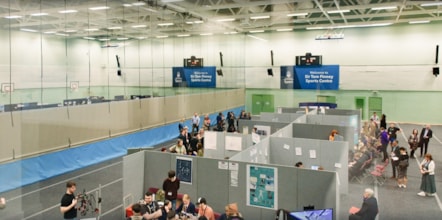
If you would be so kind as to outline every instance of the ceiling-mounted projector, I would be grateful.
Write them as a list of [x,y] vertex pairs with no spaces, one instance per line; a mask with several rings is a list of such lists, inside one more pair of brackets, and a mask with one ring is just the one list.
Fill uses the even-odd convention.
[[331,34],[325,34],[317,35],[315,38],[315,40],[331,40],[344,39],[344,34],[340,33],[333,33]]

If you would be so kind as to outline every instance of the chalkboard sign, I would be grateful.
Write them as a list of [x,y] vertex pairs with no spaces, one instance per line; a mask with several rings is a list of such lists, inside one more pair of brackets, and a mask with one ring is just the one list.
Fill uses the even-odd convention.
[[185,183],[192,184],[192,158],[178,157],[176,159],[176,175],[179,179],[181,183]]

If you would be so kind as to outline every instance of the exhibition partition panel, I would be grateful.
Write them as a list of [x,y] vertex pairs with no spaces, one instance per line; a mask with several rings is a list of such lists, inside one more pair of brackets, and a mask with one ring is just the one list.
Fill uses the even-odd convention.
[[[243,133],[244,133],[244,129],[247,129],[247,133],[251,133],[254,127],[259,126],[267,126],[271,128],[271,134],[272,134],[280,129],[281,129],[289,124],[290,124],[291,121],[283,122],[273,122],[257,120],[238,120],[238,132]],[[266,135],[271,135],[269,134],[268,134]]]
[[220,159],[229,158],[237,153],[242,151],[253,144],[251,134],[231,133],[211,131],[205,131],[204,136],[204,157]]
[[[239,210],[247,219],[266,220],[275,218],[275,211],[279,208],[296,211],[303,210],[303,206],[314,205],[316,209],[327,208],[334,208],[336,220],[339,208],[339,191],[335,172],[310,170],[281,165],[272,165],[259,163],[186,156],[149,150],[144,151],[145,161],[143,192],[147,191],[149,187],[161,188],[162,184],[169,170],[177,170],[177,176],[182,175],[179,193],[188,193],[194,203],[198,197],[203,196],[214,210],[222,213],[226,204],[234,202],[238,203]],[[129,165],[128,160],[123,160],[123,165],[125,172],[130,172],[124,177],[130,179],[135,178],[141,174],[137,171],[131,170],[136,163],[140,164],[143,160],[138,156],[131,156]],[[140,189],[135,190],[123,189],[124,193],[137,193]],[[142,195],[134,195],[134,198],[140,198]],[[122,184],[125,188],[130,186],[127,184]],[[168,164],[163,161],[170,161]]]
[[261,112],[260,119],[258,120],[262,121],[281,122],[292,122],[299,118],[300,117],[305,115],[306,114],[292,113],[275,113]]
[[354,144],[355,138],[354,127],[335,125],[331,125],[309,124],[305,124],[293,123],[293,137],[298,138],[302,138],[322,140],[328,140],[330,132],[334,129],[339,130],[339,135],[343,136],[343,141],[349,141],[350,146]]
[[340,193],[348,194],[348,142],[342,141],[337,141],[331,142],[327,140],[321,140],[297,138],[272,137],[270,139],[270,149],[269,160],[270,158],[269,164],[277,164],[279,165],[294,166],[297,162],[301,161],[306,169],[317,169],[319,166],[328,171],[336,171],[339,178],[339,183]]

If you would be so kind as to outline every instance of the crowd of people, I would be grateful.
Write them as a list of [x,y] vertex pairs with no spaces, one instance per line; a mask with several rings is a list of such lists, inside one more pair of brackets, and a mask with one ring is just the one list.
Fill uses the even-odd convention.
[[[436,192],[436,188],[434,176],[435,172],[435,163],[431,154],[428,153],[428,146],[429,142],[432,137],[431,125],[425,125],[419,134],[419,129],[413,129],[411,134],[408,137],[408,147],[399,144],[397,136],[403,130],[392,123],[387,127],[386,114],[382,115],[380,120],[375,111],[369,121],[364,123],[361,133],[361,138],[355,149],[350,151],[349,164],[349,179],[366,174],[370,167],[374,167],[373,158],[376,157],[381,158],[382,162],[386,164],[390,162],[392,169],[392,175],[390,179],[395,180],[399,188],[407,188],[408,179],[407,174],[410,159],[416,159],[418,150],[420,147],[420,153],[419,157],[424,158],[418,167],[422,175],[421,179],[419,196],[434,196]],[[366,189],[364,196],[364,201],[361,209],[350,211],[350,215],[349,219],[375,219],[378,212],[376,199],[373,199],[373,194],[371,189]]]

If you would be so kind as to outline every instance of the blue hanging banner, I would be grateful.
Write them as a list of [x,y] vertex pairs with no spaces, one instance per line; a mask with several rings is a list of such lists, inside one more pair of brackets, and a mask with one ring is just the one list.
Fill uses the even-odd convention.
[[330,90],[339,90],[339,65],[321,65],[319,66],[281,66],[281,78],[280,89],[297,89]]
[[173,73],[173,87],[191,87],[212,88],[216,88],[216,66],[209,66],[207,67],[196,68],[194,67],[173,67],[172,71]]

